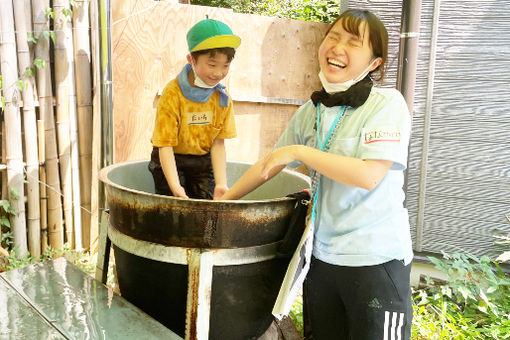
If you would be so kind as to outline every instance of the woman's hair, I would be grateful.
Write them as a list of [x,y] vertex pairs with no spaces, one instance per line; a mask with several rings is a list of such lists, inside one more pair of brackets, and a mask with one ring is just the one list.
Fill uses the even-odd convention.
[[[371,12],[367,10],[355,9],[350,9],[343,12],[332,24],[328,30],[327,35],[333,26],[340,21],[344,30],[361,38],[361,33],[359,29],[361,23],[365,22],[369,33],[369,38],[373,56],[382,58],[382,63],[374,70],[370,72],[372,78],[377,81],[381,81],[384,79],[386,71],[385,66],[387,60],[388,46],[388,33],[383,23]],[[375,72],[378,76],[374,77]]]

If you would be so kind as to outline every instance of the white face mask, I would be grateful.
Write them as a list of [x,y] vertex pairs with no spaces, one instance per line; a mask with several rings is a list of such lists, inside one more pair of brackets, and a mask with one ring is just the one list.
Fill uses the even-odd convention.
[[192,69],[194,74],[194,85],[198,87],[208,89],[213,88],[218,84],[210,85],[206,84],[203,80],[198,77],[192,65]]
[[321,70],[319,73],[319,78],[323,87],[327,93],[333,93],[345,91],[358,82],[366,77],[372,65],[375,61],[374,59],[367,67],[359,76],[355,78],[342,83],[330,83],[326,78]]

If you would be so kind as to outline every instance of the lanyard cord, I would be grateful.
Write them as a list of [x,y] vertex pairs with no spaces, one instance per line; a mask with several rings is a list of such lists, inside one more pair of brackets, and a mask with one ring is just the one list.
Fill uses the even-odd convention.
[[[316,131],[317,133],[317,145],[320,151],[327,152],[329,149],[333,140],[336,135],[337,131],[343,120],[345,116],[346,106],[341,106],[339,111],[327,134],[326,139],[323,143],[322,141],[321,134],[321,115],[320,108],[321,104],[320,101],[317,105]],[[312,175],[312,183],[311,187],[310,196],[313,200],[312,216],[314,220],[316,216],[316,203],[318,195],[319,189],[319,185],[321,177],[320,173],[312,169],[311,173]]]

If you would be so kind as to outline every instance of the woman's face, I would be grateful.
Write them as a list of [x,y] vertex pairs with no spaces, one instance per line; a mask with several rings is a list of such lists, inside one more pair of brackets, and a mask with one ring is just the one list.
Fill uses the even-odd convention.
[[369,32],[364,21],[359,26],[360,37],[346,31],[342,26],[342,22],[340,19],[331,29],[319,47],[318,56],[320,68],[328,82],[333,83],[342,83],[356,78],[362,74],[370,64],[369,72],[373,70],[381,63],[382,59],[378,58],[374,61],[372,50],[369,38]]

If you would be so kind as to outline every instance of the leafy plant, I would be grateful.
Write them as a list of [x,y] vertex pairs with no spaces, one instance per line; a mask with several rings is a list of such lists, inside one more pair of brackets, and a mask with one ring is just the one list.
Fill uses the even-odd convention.
[[289,314],[289,317],[292,321],[301,335],[303,335],[303,326],[304,328],[303,319],[303,305],[302,294],[299,294],[294,303]]
[[[498,235],[494,235],[494,237],[501,240],[502,241],[496,241],[495,244],[503,247],[506,249],[510,249],[510,234],[500,234]],[[496,261],[501,262],[510,262],[510,251],[504,251],[496,260]],[[505,217],[510,224],[510,216],[506,215]]]
[[486,256],[479,258],[469,254],[454,253],[456,254],[443,254],[443,259],[429,257],[430,261],[440,270],[447,275],[448,284],[438,285],[428,278],[428,288],[419,290],[414,293],[415,304],[414,308],[415,318],[413,322],[413,339],[510,339],[510,278],[504,274],[498,263]]
[[258,0],[254,1],[240,0],[214,0],[210,1],[204,0],[192,0],[191,3],[197,5],[201,5],[215,7],[231,8],[235,12],[288,18],[293,19],[320,22],[331,22],[340,14],[340,0]]
[[11,230],[11,225],[8,217],[16,215],[16,213],[10,204],[9,200],[0,200],[0,225],[1,231],[0,245],[7,249],[9,249],[13,243],[13,234]]
[[[36,263],[41,261],[45,261],[60,257],[64,257],[86,273],[92,276],[94,275],[96,267],[97,253],[91,254],[88,252],[72,250],[68,243],[65,243],[62,249],[58,250],[48,247],[42,255],[38,258],[34,258],[28,254],[24,256],[17,256],[17,248],[12,249],[9,254],[9,256],[0,256],[0,260],[4,260],[6,264],[4,270],[12,270],[24,266]],[[112,253],[110,253],[110,258],[106,284],[110,286],[114,286],[115,282],[113,271],[114,263],[114,258]]]

